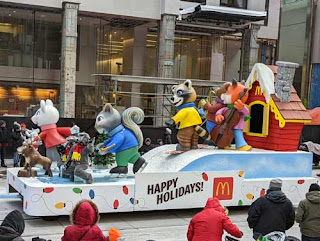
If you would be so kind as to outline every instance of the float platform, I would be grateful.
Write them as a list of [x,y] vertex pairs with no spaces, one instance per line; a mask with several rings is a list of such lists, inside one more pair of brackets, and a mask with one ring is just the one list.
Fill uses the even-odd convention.
[[255,149],[251,152],[241,152],[230,150],[218,150],[213,147],[186,152],[178,155],[170,155],[164,153],[175,149],[175,145],[165,145],[154,149],[143,156],[149,162],[143,172],[135,175],[129,173],[128,177],[116,178],[110,176],[107,169],[103,170],[93,170],[94,184],[86,184],[79,182],[72,182],[67,179],[59,178],[58,173],[54,172],[54,178],[44,176],[42,171],[38,170],[38,177],[32,178],[16,177],[20,168],[8,168],[7,173],[8,190],[16,190],[23,198],[23,210],[30,216],[51,216],[68,215],[79,200],[84,199],[90,199],[96,203],[101,213],[142,211],[170,209],[200,208],[204,206],[208,197],[218,197],[224,206],[232,206],[250,205],[255,199],[265,194],[271,179],[276,178],[281,178],[283,182],[283,190],[294,205],[298,204],[308,190],[310,184],[317,181],[312,176],[312,154],[305,152],[278,152]]

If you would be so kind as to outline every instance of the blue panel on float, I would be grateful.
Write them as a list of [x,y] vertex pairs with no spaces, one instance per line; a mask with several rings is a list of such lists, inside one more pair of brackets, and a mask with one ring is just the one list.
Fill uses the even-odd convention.
[[181,171],[218,171],[241,170],[245,170],[245,179],[256,178],[264,178],[287,177],[312,177],[312,154],[310,153],[299,152],[295,153],[287,153],[283,152],[279,153],[252,153],[254,152],[242,153],[238,153],[233,153],[227,154],[225,153],[209,155],[201,157],[188,164],[188,165],[181,169]]

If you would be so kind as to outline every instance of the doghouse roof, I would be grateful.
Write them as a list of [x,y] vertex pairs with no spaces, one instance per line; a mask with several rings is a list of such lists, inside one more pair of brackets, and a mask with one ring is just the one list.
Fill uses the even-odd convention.
[[[275,95],[274,86],[274,80],[276,79],[277,71],[277,66],[271,66],[269,67],[263,64],[255,64],[246,83],[250,90],[254,81],[259,81],[260,86],[263,93],[265,97],[267,103],[269,103],[271,110],[275,115],[275,117],[279,122],[279,127],[284,127],[286,122],[303,123],[307,123],[311,122],[311,118],[307,111],[293,86],[291,88],[290,102],[280,102],[279,98]],[[274,74],[271,78],[270,72]],[[273,88],[269,86],[273,83]],[[258,73],[262,71],[264,73]],[[254,78],[250,79],[250,76]]]
[[269,103],[270,98],[271,94],[275,94],[274,79],[274,74],[269,67],[261,63],[256,63],[252,69],[250,74],[245,84],[246,87],[250,89],[252,88],[252,84],[256,81],[258,81],[261,88],[261,90],[264,94],[266,101],[266,103]]

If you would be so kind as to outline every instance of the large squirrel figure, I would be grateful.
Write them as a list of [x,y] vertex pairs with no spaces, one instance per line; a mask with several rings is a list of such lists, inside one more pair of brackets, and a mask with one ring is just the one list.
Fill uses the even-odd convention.
[[128,163],[133,163],[133,173],[139,172],[137,171],[146,164],[145,160],[139,155],[138,149],[142,146],[143,140],[143,135],[138,125],[144,120],[144,113],[139,107],[131,107],[127,109],[120,115],[118,111],[112,107],[111,103],[107,103],[103,108],[103,110],[97,115],[95,126],[96,130],[101,134],[107,134],[111,137],[103,142],[103,147],[99,146],[98,147],[101,152],[106,153],[107,151],[116,153],[116,159],[117,167],[115,167],[110,170],[110,174],[128,174]]

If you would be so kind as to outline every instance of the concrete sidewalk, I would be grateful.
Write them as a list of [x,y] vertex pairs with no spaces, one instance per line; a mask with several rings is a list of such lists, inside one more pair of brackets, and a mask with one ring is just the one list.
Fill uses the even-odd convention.
[[[8,167],[13,167],[13,159],[5,159],[5,163],[7,166]],[[0,174],[5,175],[6,175],[6,169],[8,168],[2,167],[0,165]]]

